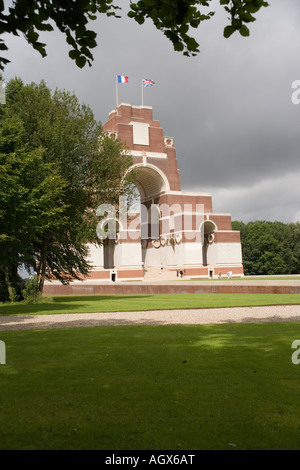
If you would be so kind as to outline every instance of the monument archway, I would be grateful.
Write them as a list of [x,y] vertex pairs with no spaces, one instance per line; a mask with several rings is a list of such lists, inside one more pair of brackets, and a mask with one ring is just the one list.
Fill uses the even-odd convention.
[[[174,138],[165,136],[158,120],[153,118],[152,107],[146,106],[136,106],[126,103],[122,103],[109,113],[109,119],[103,126],[103,131],[118,137],[131,154],[133,163],[126,173],[134,177],[133,183],[139,192],[137,210],[128,211],[127,228],[123,230],[116,244],[114,257],[119,279],[176,279],[177,270],[183,268],[187,277],[207,277],[209,268],[209,276],[214,277],[214,270],[223,275],[230,269],[237,275],[243,275],[240,238],[240,233],[232,230],[230,214],[213,213],[211,193],[182,191]],[[107,264],[111,265],[109,255]]]
[[[116,237],[102,237],[108,240],[98,246],[89,243],[89,259],[93,267],[89,277],[97,282],[103,281],[164,280],[177,280],[177,273],[183,270],[186,278],[200,278],[215,277],[215,271],[224,278],[229,269],[236,276],[243,276],[241,243],[239,231],[232,230],[231,215],[227,213],[214,213],[211,194],[206,192],[182,191],[174,138],[165,135],[159,121],[153,118],[152,106],[135,106],[128,103],[121,103],[109,113],[108,120],[103,125],[103,132],[118,138],[124,145],[124,154],[131,154],[133,164],[125,173],[135,177],[134,185],[138,190],[136,207],[131,207],[131,197],[127,198],[125,210],[119,211],[119,233],[116,227]],[[201,168],[201,159],[206,158],[199,149],[199,182],[206,177]],[[189,163],[189,155],[183,155],[185,165]],[[99,225],[107,231],[109,227]],[[118,213],[117,209],[112,214]],[[180,109],[178,115],[180,119]]]
[[136,175],[134,183],[140,193],[141,203],[148,201],[170,190],[170,185],[168,180],[166,176],[158,167],[148,163],[138,163],[133,165],[127,170],[126,175],[130,172],[135,171]]

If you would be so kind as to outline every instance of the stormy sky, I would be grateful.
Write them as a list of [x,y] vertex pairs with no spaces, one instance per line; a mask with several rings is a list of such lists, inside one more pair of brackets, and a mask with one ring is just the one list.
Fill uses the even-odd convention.
[[75,93],[81,102],[89,105],[93,110],[96,118],[104,123],[116,105],[116,75],[128,75],[129,83],[119,85],[119,101],[141,106],[141,82],[143,78],[155,80],[155,86],[144,90],[144,105],[152,106],[154,118],[159,120],[165,136],[174,137],[178,163],[181,173],[182,190],[212,193],[214,212],[231,213],[232,220],[279,220],[286,223],[300,221],[300,106],[292,103],[292,83],[300,78],[300,5],[298,0],[270,0],[270,6],[257,14],[257,20],[250,25],[251,33],[250,38],[243,38],[237,33],[229,39],[223,39],[223,29],[228,22],[223,8],[215,0],[210,8],[216,11],[215,16],[192,32],[199,43],[201,51],[197,57],[184,57],[181,53],[173,51],[172,44],[148,20],[141,26],[126,16],[129,0],[120,0],[119,4],[123,7],[121,20],[102,16],[90,25],[97,33],[97,46],[92,67],[78,68],[68,56],[68,47],[62,34],[57,31],[42,34],[41,39],[47,43],[47,57],[43,58],[27,44],[23,37],[6,37],[9,50],[6,56],[13,61],[5,68],[4,79],[20,76],[25,83],[45,81],[49,87],[69,90]]

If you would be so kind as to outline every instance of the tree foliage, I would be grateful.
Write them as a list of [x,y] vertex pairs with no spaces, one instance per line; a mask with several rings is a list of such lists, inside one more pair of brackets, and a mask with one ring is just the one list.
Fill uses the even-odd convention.
[[14,286],[18,266],[23,263],[35,271],[39,280],[38,288],[42,291],[45,277],[55,278],[65,283],[88,274],[91,267],[87,259],[88,250],[87,243],[97,243],[96,228],[96,208],[103,203],[117,204],[120,195],[125,193],[127,189],[123,176],[132,161],[120,141],[102,134],[101,124],[96,121],[90,108],[79,103],[75,95],[65,91],[56,90],[52,94],[45,83],[25,85],[20,79],[13,79],[7,85],[7,103],[0,115],[0,262],[8,289]]
[[244,271],[247,275],[300,274],[300,222],[287,224],[277,221],[273,222],[267,221],[257,221],[246,224],[235,220],[232,225],[234,230],[240,230],[241,236]]
[[[40,53],[43,57],[47,55],[46,50],[46,44],[40,41],[40,31],[53,31],[53,24],[64,34],[70,47],[69,55],[71,59],[75,60],[77,66],[81,68],[87,64],[91,65],[93,58],[92,50],[97,44],[96,40],[97,34],[90,28],[90,22],[96,19],[98,14],[103,14],[120,18],[119,12],[120,7],[111,0],[32,0],[28,1],[16,0],[6,11],[4,7],[4,1],[0,0],[0,35],[6,33],[17,35],[23,34],[30,45]],[[189,33],[190,28],[197,28],[202,22],[211,18],[215,12],[206,10],[211,5],[211,0],[139,0],[135,2],[131,0],[128,15],[140,24],[144,24],[145,18],[150,18],[156,27],[172,42],[175,51],[182,51],[184,55],[196,55],[199,51],[199,44]],[[229,16],[229,23],[224,30],[224,37],[228,39],[236,30],[243,36],[249,36],[250,32],[247,25],[255,20],[254,16],[262,7],[269,6],[265,0],[219,0],[220,5],[224,7]],[[0,57],[0,69],[4,69],[5,64],[9,62],[8,58]],[[8,50],[4,40],[0,38],[0,51]]]
[[24,131],[21,121],[15,116],[11,118],[6,117],[1,120],[0,135],[0,199],[1,203],[0,216],[0,269],[5,280],[9,296],[13,298],[13,288],[18,282],[17,268],[21,264],[34,267],[36,255],[34,245],[45,233],[60,230],[66,219],[66,209],[61,203],[61,197],[65,186],[65,182],[53,164],[47,163],[43,159],[44,151],[41,147],[33,150],[27,150],[22,141]]

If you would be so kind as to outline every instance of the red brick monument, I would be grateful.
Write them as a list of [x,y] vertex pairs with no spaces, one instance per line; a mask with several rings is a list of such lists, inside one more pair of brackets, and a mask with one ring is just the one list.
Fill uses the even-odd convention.
[[140,194],[141,210],[134,214],[129,214],[127,220],[116,221],[117,233],[113,239],[105,240],[102,247],[90,246],[90,258],[94,267],[88,281],[163,280],[175,279],[183,275],[187,278],[210,278],[227,277],[229,272],[232,277],[243,275],[243,271],[240,232],[232,230],[230,214],[214,213],[212,206],[212,196],[207,193],[182,191],[173,137],[165,137],[158,121],[153,119],[152,108],[147,106],[134,106],[123,103],[110,113],[108,120],[102,129],[110,135],[116,135],[129,148],[134,164],[129,170],[136,170],[136,186]]

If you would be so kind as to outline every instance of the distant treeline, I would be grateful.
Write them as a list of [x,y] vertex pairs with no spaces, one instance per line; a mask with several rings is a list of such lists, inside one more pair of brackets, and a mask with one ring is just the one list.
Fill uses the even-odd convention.
[[260,221],[250,222],[246,224],[239,221],[233,221],[232,226],[233,230],[239,230],[241,235],[241,239],[244,271],[246,275],[261,275],[284,274],[300,274],[300,222],[287,224],[277,221],[273,222],[265,221]]

